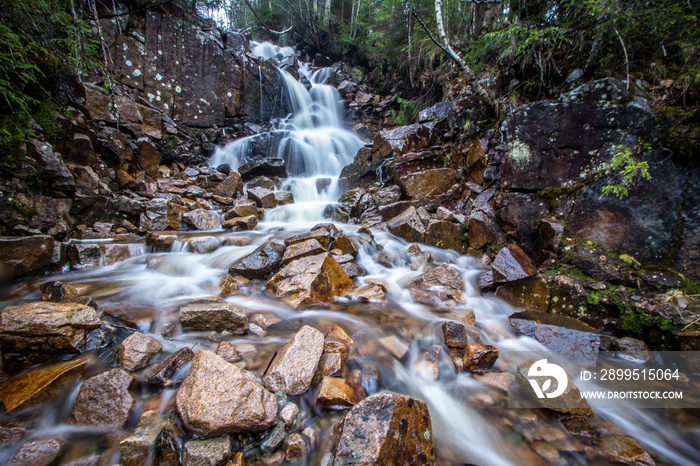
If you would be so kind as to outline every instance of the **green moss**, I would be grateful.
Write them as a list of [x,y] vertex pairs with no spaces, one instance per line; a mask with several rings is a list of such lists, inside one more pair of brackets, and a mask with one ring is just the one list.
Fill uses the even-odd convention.
[[587,296],[587,301],[589,305],[597,306],[600,302],[600,291],[593,291]]
[[624,331],[635,334],[641,334],[646,330],[650,328],[657,328],[664,332],[671,331],[674,327],[671,321],[659,315],[654,315],[644,312],[627,311],[621,317],[621,326]]

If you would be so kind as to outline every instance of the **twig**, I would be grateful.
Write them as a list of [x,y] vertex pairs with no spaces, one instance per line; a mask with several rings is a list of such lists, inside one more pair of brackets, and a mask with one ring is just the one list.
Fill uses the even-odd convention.
[[627,78],[626,85],[628,91],[629,89],[630,82],[629,67],[629,63],[627,50],[624,42],[618,30],[613,25],[613,30],[614,30],[623,48],[626,64],[626,74]]
[[292,30],[293,26],[291,26],[288,28],[282,31],[276,31],[272,29],[268,26],[265,23],[258,15],[250,3],[249,0],[244,0],[246,4],[249,8],[253,14],[258,20],[264,28],[270,32],[275,34],[282,35]]

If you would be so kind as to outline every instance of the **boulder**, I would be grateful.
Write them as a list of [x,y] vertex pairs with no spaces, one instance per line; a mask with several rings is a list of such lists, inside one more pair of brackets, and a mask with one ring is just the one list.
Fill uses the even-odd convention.
[[262,278],[276,271],[282,266],[284,254],[286,249],[284,245],[275,241],[268,241],[249,255],[233,264],[229,269],[230,275],[240,275],[246,278]]
[[224,219],[227,220],[237,217],[244,217],[253,216],[258,217],[258,210],[257,206],[255,202],[249,199],[239,199],[233,207],[226,212]]
[[407,396],[389,392],[383,392],[366,398],[354,406],[337,427],[332,450],[332,465],[337,466],[351,465],[394,464],[430,465],[435,463],[434,439],[431,427],[430,414],[426,403]]
[[459,252],[461,251],[462,247],[461,233],[459,225],[451,222],[433,219],[429,221],[424,241],[428,244],[444,249],[450,249]]
[[52,436],[43,438],[31,440],[24,443],[19,447],[12,458],[8,461],[7,466],[46,465],[53,464],[65,451],[69,443],[62,436]]
[[236,350],[233,344],[227,341],[221,341],[216,350],[216,354],[222,357],[226,361],[230,363],[234,363],[240,361],[242,358],[240,354]]
[[303,326],[287,344],[277,352],[264,377],[265,387],[273,392],[283,392],[291,396],[302,394],[308,390],[319,363],[324,348],[324,337],[321,332],[309,326]]
[[221,245],[221,241],[218,237],[214,236],[200,236],[191,238],[186,242],[190,251],[196,254],[206,254],[214,251],[218,249]]
[[263,158],[265,159],[254,160],[243,165],[241,165],[238,169],[244,181],[247,181],[259,176],[272,177],[287,177],[286,161],[281,158]]
[[285,245],[289,247],[289,246],[312,239],[317,240],[323,247],[327,249],[330,245],[331,237],[329,229],[321,227],[311,231],[307,233],[302,234],[293,236],[285,239]]
[[532,309],[538,311],[547,312],[550,305],[550,290],[546,279],[542,276],[531,276],[523,279],[505,283],[496,289],[496,296],[504,300],[516,308]]
[[621,261],[610,257],[601,251],[591,248],[581,244],[577,244],[574,248],[571,263],[580,269],[585,273],[600,281],[608,281],[614,283],[619,283],[627,278],[628,274],[626,265]]
[[89,379],[82,385],[72,408],[67,423],[72,424],[102,426],[123,426],[126,422],[135,403],[135,399],[129,391],[130,386],[134,380],[133,376],[121,369],[113,369],[97,375]]
[[400,177],[399,184],[406,196],[411,199],[418,200],[422,200],[445,192],[452,187],[455,182],[454,170],[447,168],[437,168],[408,174]]
[[453,348],[465,348],[467,345],[467,338],[464,324],[454,321],[446,321],[441,325],[446,346]]
[[76,359],[49,365],[40,366],[18,374],[0,385],[0,398],[6,410],[11,413],[45,402],[60,399],[70,387],[87,365],[88,357],[81,357]]
[[195,357],[188,375],[182,384],[176,396],[176,406],[185,427],[190,432],[204,438],[236,433],[247,433],[258,432],[268,429],[274,422],[277,415],[277,404],[274,395],[247,377],[239,368],[213,353],[202,349]]
[[341,234],[334,238],[330,249],[339,249],[344,255],[347,254],[356,257],[358,253],[359,248],[355,241],[349,236],[344,234]]
[[11,358],[13,352],[20,352],[22,356],[38,361],[44,361],[56,355],[82,352],[93,348],[99,342],[93,340],[91,331],[98,329],[102,324],[94,308],[82,304],[40,302],[6,307],[0,312],[0,346],[4,358]]
[[21,278],[33,275],[39,275],[44,273],[50,266],[54,248],[54,239],[49,236],[37,235],[39,236],[21,237],[0,237],[0,260],[9,270],[13,278]]
[[501,243],[503,239],[500,229],[493,218],[486,213],[480,210],[476,210],[471,213],[468,222],[468,235],[469,247],[476,250],[490,244],[496,245]]
[[66,246],[66,254],[68,261],[73,268],[94,267],[101,265],[103,253],[99,244],[93,243],[71,243]]
[[315,400],[316,404],[326,409],[331,409],[335,410],[348,409],[360,402],[364,396],[364,391],[362,387],[350,381],[341,378],[327,377],[322,377]]
[[162,350],[162,346],[155,340],[147,336],[140,332],[134,332],[122,342],[119,348],[119,364],[126,369],[131,371],[140,369],[146,366],[154,356]]
[[261,187],[256,187],[250,188],[250,186],[247,190],[248,198],[256,202],[257,206],[263,208],[272,208],[276,206],[276,201],[274,193],[272,190]]
[[231,457],[231,439],[227,436],[199,440],[193,440],[187,441],[184,445],[183,466],[214,466],[227,464],[227,462]]
[[227,220],[223,223],[222,227],[226,229],[244,230],[245,231],[254,229],[258,222],[257,215],[250,215],[246,217],[234,217]]
[[204,231],[220,229],[220,223],[218,215],[210,211],[203,209],[198,209],[181,214],[182,221],[190,225],[198,230],[204,230]]
[[146,203],[145,210],[140,216],[139,229],[142,231],[148,231],[152,230],[159,231],[166,230],[168,227],[167,215],[168,211],[168,199],[156,198],[150,200]]
[[517,245],[511,245],[501,249],[494,259],[492,266],[494,283],[503,283],[522,279],[533,275],[536,271],[535,265],[528,255]]
[[465,348],[463,360],[462,369],[469,372],[480,373],[490,372],[499,356],[499,352],[496,346],[479,344],[474,343],[472,344],[467,344]]
[[423,242],[426,231],[421,219],[418,215],[415,208],[411,206],[402,213],[391,219],[387,223],[387,228],[389,232],[410,242]]
[[180,317],[180,322],[184,329],[205,330],[212,330],[220,332],[227,331],[236,334],[243,334],[248,328],[248,319],[246,315],[240,308],[228,303],[216,303],[198,303],[188,305],[179,309]]
[[225,180],[215,187],[212,194],[228,198],[235,198],[239,194],[243,194],[243,182],[240,174],[235,171],[231,171],[228,175]]
[[283,258],[283,262],[285,265],[297,259],[309,256],[326,253],[326,250],[315,238],[310,239],[289,245],[286,249]]
[[195,356],[192,350],[188,346],[178,350],[166,357],[157,361],[145,370],[142,377],[147,383],[147,384],[160,389],[167,388],[175,385],[181,381],[183,375],[179,373],[180,369],[193,360]]
[[616,464],[622,464],[638,466],[654,466],[656,463],[648,453],[633,438],[621,436],[604,436],[596,445],[598,450],[604,453],[609,461]]
[[307,305],[322,303],[335,296],[342,296],[353,288],[353,282],[334,258],[328,253],[305,257],[289,263],[266,283],[266,288],[280,298],[295,308]]
[[407,286],[410,289],[419,289],[443,291],[449,292],[452,291],[462,291],[464,287],[464,282],[461,274],[453,267],[448,264],[443,264],[426,272],[417,278],[410,281]]
[[120,463],[124,466],[140,466],[146,463],[148,458],[156,449],[163,430],[166,426],[168,419],[159,409],[151,409],[143,412],[134,431],[126,438],[120,442]]

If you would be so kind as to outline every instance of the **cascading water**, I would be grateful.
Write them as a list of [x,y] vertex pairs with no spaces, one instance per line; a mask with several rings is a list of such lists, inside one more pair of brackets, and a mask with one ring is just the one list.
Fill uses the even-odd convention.
[[[269,210],[255,231],[224,233],[220,231],[205,233],[221,237],[224,246],[207,254],[193,254],[182,246],[193,234],[181,231],[172,252],[149,252],[114,264],[44,278],[40,281],[57,280],[73,284],[98,301],[105,327],[116,335],[132,326],[158,341],[168,353],[184,347],[215,350],[218,341],[227,341],[246,351],[243,363],[252,373],[262,374],[274,353],[303,325],[318,327],[336,324],[355,340],[354,360],[377,367],[379,376],[363,385],[367,396],[387,388],[425,400],[430,410],[437,454],[443,464],[515,465],[541,461],[526,442],[527,436],[546,434],[557,442],[566,441],[567,455],[560,463],[589,464],[580,440],[565,433],[557,419],[536,415],[526,410],[512,413],[495,402],[482,406],[491,397],[503,397],[468,373],[457,373],[451,364],[442,364],[437,381],[422,359],[425,345],[441,345],[440,326],[445,320],[459,320],[467,309],[474,310],[477,325],[469,331],[470,340],[497,346],[504,355],[495,368],[510,373],[515,362],[504,356],[506,352],[548,352],[539,342],[515,333],[507,318],[516,310],[497,298],[481,295],[477,281],[480,271],[475,259],[421,244],[422,251],[429,253],[433,264],[450,264],[463,278],[463,300],[450,308],[435,309],[414,300],[407,288],[408,282],[426,271],[425,265],[411,270],[407,243],[384,231],[375,230],[373,243],[353,225],[336,224],[339,230],[362,243],[356,261],[368,274],[355,279],[357,285],[382,282],[386,290],[386,303],[380,305],[342,300],[321,309],[293,309],[264,291],[263,281],[243,283],[239,294],[224,298],[251,317],[259,312],[278,320],[278,324],[241,335],[200,331],[180,331],[177,321],[178,308],[194,301],[219,296],[219,282],[227,273],[228,267],[280,233],[291,234],[308,231],[307,224],[322,219],[325,208],[339,197],[338,175],[363,143],[358,137],[343,128],[340,102],[336,90],[326,85],[329,69],[311,71],[303,65],[300,70],[312,84],[310,91],[283,71],[292,113],[270,137],[277,138],[275,156],[286,159],[290,176],[280,188],[293,191],[296,203]],[[608,410],[595,408],[597,416],[609,422],[611,427],[634,437],[652,453],[671,464],[696,464],[700,454],[696,427],[676,425],[662,413],[631,409]],[[75,384],[71,394],[42,409],[42,413],[28,413],[40,419],[32,426],[34,438],[60,433],[77,446],[74,450],[104,454],[109,465],[117,462],[118,453],[103,446],[114,443],[111,430],[66,425],[67,409],[79,388]],[[299,397],[301,425],[316,430],[321,447],[311,448],[305,464],[320,464],[332,436],[329,418],[310,404],[311,395]],[[247,162],[257,135],[234,142],[216,152],[211,164],[229,163],[234,169]],[[403,362],[376,354],[376,340],[403,332],[414,338]],[[6,304],[41,300],[36,281],[17,287]],[[114,356],[106,349],[91,360],[91,375],[111,367]],[[6,464],[18,445],[0,446],[0,464]],[[166,405],[174,391],[159,392],[161,410],[167,413]],[[279,54],[279,50],[258,43],[259,54]],[[156,395],[144,388],[138,395],[142,400]],[[136,422],[133,418],[126,430],[133,431]],[[16,422],[8,413],[1,420]],[[376,260],[380,249],[386,260]]]

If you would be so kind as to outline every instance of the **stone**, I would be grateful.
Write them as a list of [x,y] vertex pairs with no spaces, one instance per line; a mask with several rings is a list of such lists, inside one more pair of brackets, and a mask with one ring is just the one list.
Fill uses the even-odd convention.
[[233,363],[240,361],[242,358],[240,354],[236,350],[233,344],[227,341],[221,341],[217,347],[216,354],[222,357],[226,362]]
[[654,466],[656,463],[652,458],[633,438],[621,436],[605,436],[596,444],[597,448],[606,454],[609,461],[619,464],[623,464],[639,466]]
[[49,281],[41,284],[40,287],[42,294],[42,300],[52,302],[69,302],[79,296],[79,292],[75,286],[57,281]]
[[139,244],[102,244],[103,256],[102,255],[103,265],[108,266],[128,259],[135,256],[140,255],[144,252]]
[[161,250],[170,250],[175,242],[178,238],[177,234],[170,233],[166,233],[148,232],[146,239],[146,246],[156,249]]
[[[285,434],[285,429],[284,424],[278,423],[271,429],[263,439],[261,443],[261,449],[264,454],[269,455],[279,448],[284,440]],[[284,453],[281,458],[284,459]]]
[[564,392],[557,397],[551,398],[538,398],[530,382],[534,378],[541,388],[547,380],[551,381],[550,387],[547,392],[552,392],[558,388],[557,382],[555,378],[546,376],[538,377],[529,375],[530,368],[535,364],[535,360],[528,360],[518,365],[515,375],[516,380],[525,394],[534,402],[543,407],[561,413],[578,415],[590,417],[594,416],[593,412],[587,402],[581,395],[577,387],[571,382],[571,378],[567,376],[567,386]]
[[252,188],[248,188],[247,191],[248,198],[256,202],[257,206],[263,208],[272,208],[276,206],[276,202],[274,193],[272,190],[260,187],[254,187]]
[[281,410],[279,414],[280,419],[282,420],[287,427],[291,427],[296,419],[299,412],[299,407],[294,403],[290,402],[285,405]]
[[402,213],[387,221],[387,228],[389,232],[410,242],[423,242],[426,231],[424,226],[414,207],[411,206]]
[[183,466],[216,466],[225,464],[231,457],[231,442],[229,436],[224,436],[201,440],[191,440],[186,442],[184,446]]
[[148,201],[146,204],[144,212],[140,216],[139,227],[141,231],[147,231],[154,230],[159,231],[166,230],[168,226],[168,199],[156,198]]
[[49,365],[40,366],[21,373],[4,382],[0,387],[0,398],[6,410],[10,413],[43,403],[52,401],[61,398],[87,365],[89,358],[81,357],[76,359]]
[[85,267],[94,267],[99,266],[102,261],[103,254],[99,244],[91,243],[76,243],[67,245],[66,250],[66,254],[68,261],[72,267],[77,269]]
[[500,250],[494,259],[492,266],[494,283],[503,283],[526,278],[535,274],[536,268],[532,260],[518,245],[511,245]]
[[301,258],[289,263],[269,280],[266,284],[266,288],[278,298],[282,299],[294,308],[298,308],[302,306],[322,303],[335,296],[342,296],[353,288],[353,283],[343,269],[329,253]]
[[651,358],[651,351],[643,341],[629,337],[625,337],[623,338],[615,338],[612,342],[614,349],[619,352],[619,356],[628,359],[632,359],[638,362],[645,363]]
[[600,337],[592,327],[578,320],[560,315],[535,311],[523,311],[515,313],[509,317],[512,326],[522,333],[535,339],[552,351],[560,353],[565,353],[571,362],[585,368],[595,367],[597,360],[598,352],[600,345]]
[[461,274],[453,267],[448,264],[443,264],[426,272],[417,278],[410,281],[407,286],[410,289],[419,289],[445,291],[462,291],[464,287],[464,282]]
[[231,171],[228,175],[225,180],[216,186],[213,191],[213,194],[224,197],[229,198],[235,198],[239,194],[243,194],[243,183],[241,175],[235,171]]
[[284,159],[280,158],[267,158],[258,160],[254,160],[240,166],[238,170],[242,176],[243,180],[247,181],[260,176],[269,177],[280,177],[285,178],[287,175],[286,163]]
[[184,307],[180,308],[180,322],[184,329],[205,330],[212,330],[220,332],[225,330],[235,334],[243,334],[248,328],[248,319],[245,313],[239,308],[231,304],[225,303],[201,303],[191,304]]
[[190,251],[196,254],[207,254],[216,250],[221,246],[221,241],[218,237],[214,236],[199,236],[197,237],[190,238],[187,242]]
[[289,191],[275,191],[274,193],[276,205],[278,206],[292,204],[295,202],[293,193]]
[[326,228],[322,227],[317,229],[313,229],[308,233],[293,236],[285,239],[285,245],[288,247],[297,243],[303,242],[311,239],[315,239],[320,243],[322,247],[326,249],[329,247],[331,238],[330,231]]
[[137,141],[138,151],[138,159],[141,167],[153,180],[157,180],[160,176],[159,170],[161,159],[161,154],[153,143],[147,138],[142,138]]
[[57,436],[42,438],[29,441],[22,444],[7,464],[8,466],[43,465],[49,465],[54,463],[64,452],[69,443],[63,437]]
[[222,227],[226,229],[230,229],[243,230],[245,231],[254,229],[258,222],[257,216],[253,215],[250,215],[245,217],[234,217],[227,220],[223,223]]
[[71,424],[101,426],[115,426],[122,427],[127,421],[135,403],[135,399],[128,389],[134,381],[133,376],[121,369],[113,369],[92,377],[83,383],[69,415],[67,423]]
[[592,438],[597,436],[597,430],[586,417],[578,416],[569,416],[560,420],[562,426],[570,433],[578,436]]
[[444,249],[449,249],[460,252],[462,247],[461,233],[460,228],[456,223],[433,219],[429,221],[424,241],[428,244]]
[[496,296],[517,308],[531,309],[543,312],[548,312],[550,304],[550,293],[549,286],[546,279],[542,276],[533,276],[518,280],[508,282],[497,287],[496,292]]
[[14,237],[0,236],[0,261],[9,271],[13,278],[22,278],[33,275],[39,275],[43,273],[50,267],[54,246],[54,240],[51,236],[37,235],[38,236],[20,237]]
[[246,217],[252,215],[258,217],[258,208],[255,202],[249,199],[239,199],[233,207],[227,211],[224,218],[228,220],[235,217]]
[[150,454],[157,448],[158,440],[167,424],[167,416],[162,413],[157,409],[151,409],[143,412],[134,431],[130,435],[120,442],[120,463],[124,466],[140,466],[145,463]]
[[465,348],[467,344],[467,339],[464,325],[458,322],[452,321],[446,321],[441,325],[446,346],[453,348]]
[[146,366],[156,354],[162,350],[161,344],[140,332],[134,332],[122,342],[119,348],[119,364],[126,369],[131,371],[140,369]]
[[384,303],[386,300],[384,287],[376,284],[367,284],[350,291],[346,294],[346,297],[352,300],[361,302]]
[[240,289],[239,283],[229,274],[227,274],[220,280],[219,285],[219,291],[222,296],[230,296],[238,293]]
[[308,390],[319,363],[324,348],[324,337],[321,332],[309,326],[303,326],[285,346],[279,350],[270,365],[263,379],[266,388],[273,392],[283,392],[291,396],[302,394]]
[[324,376],[321,380],[315,400],[316,404],[326,409],[337,410],[348,409],[360,402],[365,395],[362,387],[350,381],[340,378]]
[[356,404],[337,427],[331,454],[333,466],[383,464],[396,464],[429,465],[435,463],[434,441],[427,403],[407,396],[389,392],[383,392],[368,397]]
[[102,324],[94,308],[86,305],[71,303],[60,303],[39,302],[5,307],[0,313],[0,345],[4,358],[11,357],[13,353],[20,352],[23,357],[38,361],[45,361],[56,355],[82,352],[93,348],[96,342],[91,338],[92,331],[100,328]]
[[382,337],[377,341],[390,353],[399,360],[404,358],[404,357],[408,352],[409,346],[405,342],[395,335],[390,335],[392,336]]
[[286,265],[295,260],[304,257],[321,254],[326,252],[326,250],[316,239],[312,238],[307,240],[292,244],[287,247],[284,253],[283,262]]
[[555,252],[559,250],[563,237],[565,228],[563,223],[546,219],[540,221],[537,227],[536,233],[537,237],[535,242],[536,248]]
[[181,214],[182,221],[198,230],[206,231],[219,229],[220,223],[218,216],[213,212],[203,209],[198,209]]
[[481,210],[474,210],[471,214],[468,221],[468,242],[470,248],[477,250],[487,245],[497,245],[503,242],[503,238],[500,229],[493,218]]
[[182,384],[176,396],[176,406],[185,427],[188,431],[201,437],[213,437],[226,434],[259,432],[268,429],[274,422],[277,415],[277,404],[274,395],[255,382],[251,380],[236,366],[227,362],[222,358],[207,350],[202,350],[197,353],[187,377]]
[[246,278],[263,278],[278,270],[283,265],[283,257],[286,249],[284,245],[275,241],[268,241],[249,255],[233,264],[229,269],[230,275],[240,275]]
[[285,461],[294,463],[303,461],[308,456],[308,447],[302,435],[293,432],[287,439],[286,443],[287,445],[285,453]]
[[399,178],[399,184],[405,194],[409,198],[417,200],[423,200],[432,196],[443,193],[452,187],[455,182],[454,170],[447,168],[437,168],[408,174]]
[[607,281],[618,284],[628,277],[627,266],[621,261],[608,256],[601,251],[597,251],[584,245],[577,244],[574,248],[571,263],[580,269],[585,273],[600,281]]
[[479,373],[490,372],[499,356],[499,351],[495,346],[472,343],[474,344],[466,344],[463,360],[463,370],[470,372]]
[[345,234],[341,234],[336,236],[332,243],[331,248],[334,249],[339,249],[343,255],[350,255],[356,257],[359,250],[358,246],[352,238]]
[[178,350],[166,357],[157,361],[146,369],[143,374],[143,379],[150,385],[160,389],[172,387],[181,381],[185,376],[178,373],[181,369],[196,357],[190,348],[185,347]]

